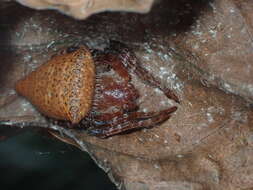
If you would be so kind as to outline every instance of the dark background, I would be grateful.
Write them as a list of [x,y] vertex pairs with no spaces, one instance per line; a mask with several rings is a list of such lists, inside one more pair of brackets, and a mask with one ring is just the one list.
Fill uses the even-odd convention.
[[0,142],[0,181],[1,189],[6,189],[10,190],[23,189],[50,190],[62,190],[66,189],[77,190],[116,190],[115,184],[114,186],[107,176],[93,161],[86,152],[83,152],[73,146],[61,142],[55,139],[43,136],[33,132],[27,132]]

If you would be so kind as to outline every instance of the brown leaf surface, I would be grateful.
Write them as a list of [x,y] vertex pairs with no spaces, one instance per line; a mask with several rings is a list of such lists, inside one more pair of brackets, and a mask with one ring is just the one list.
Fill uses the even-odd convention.
[[55,9],[66,14],[75,17],[73,18],[83,19],[93,14],[104,11],[120,11],[136,12],[145,13],[149,11],[152,5],[153,1],[154,0],[66,0],[62,1],[54,0],[15,0],[18,2],[26,6],[36,9]]
[[[102,49],[108,43],[108,39],[116,39],[126,43],[133,48],[141,62],[148,70],[170,87],[180,96],[181,102],[175,114],[166,122],[160,126],[150,129],[104,139],[88,136],[83,130],[70,130],[52,126],[51,134],[63,141],[74,145],[88,152],[109,175],[119,189],[162,189],[227,190],[248,189],[253,188],[252,148],[253,144],[253,136],[252,129],[253,121],[252,102],[253,98],[252,57],[253,53],[252,40],[252,26],[253,21],[252,12],[253,2],[233,0],[201,1],[190,2],[185,0],[179,1],[162,1],[155,6],[149,14],[145,15],[114,13],[106,13],[95,15],[84,21],[77,21],[51,11],[45,11],[39,12],[14,5],[0,11],[2,21],[1,44],[0,107],[0,118],[14,123],[20,121],[41,123],[46,121],[26,100],[16,95],[13,88],[16,81],[50,58],[57,50],[71,45],[84,43],[91,47]],[[159,110],[166,106],[175,105],[172,101],[167,101],[160,91],[149,87],[133,75],[134,83],[142,94],[139,101],[142,109],[153,110]],[[15,11],[15,16],[9,16]]]

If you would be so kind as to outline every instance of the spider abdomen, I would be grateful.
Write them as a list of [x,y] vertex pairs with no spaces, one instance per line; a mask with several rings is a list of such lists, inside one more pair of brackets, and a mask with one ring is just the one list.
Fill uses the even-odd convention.
[[17,82],[16,87],[17,92],[25,97],[41,112],[47,116],[55,119],[71,121],[73,123],[78,123],[89,111],[91,107],[94,91],[95,69],[94,63],[91,55],[88,49],[83,46],[77,50],[63,55],[57,55],[22,79]]

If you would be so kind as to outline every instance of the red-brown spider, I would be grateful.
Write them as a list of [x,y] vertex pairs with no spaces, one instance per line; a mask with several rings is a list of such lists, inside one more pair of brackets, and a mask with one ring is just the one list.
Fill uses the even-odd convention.
[[160,89],[169,98],[179,103],[177,96],[169,89],[164,86],[157,80],[145,69],[140,65],[134,53],[122,43],[115,41],[111,41],[109,47],[103,51],[93,50],[89,50],[85,47],[72,47],[67,49],[54,57],[47,63],[43,65],[26,77],[18,82],[16,88],[18,92],[29,100],[45,115],[54,120],[58,125],[72,127],[78,127],[87,129],[90,134],[104,138],[125,132],[143,128],[147,128],[155,126],[165,121],[170,118],[172,112],[176,111],[177,107],[171,107],[161,111],[147,113],[139,111],[139,107],[136,102],[139,96],[138,90],[133,86],[129,72],[134,73],[147,84]]

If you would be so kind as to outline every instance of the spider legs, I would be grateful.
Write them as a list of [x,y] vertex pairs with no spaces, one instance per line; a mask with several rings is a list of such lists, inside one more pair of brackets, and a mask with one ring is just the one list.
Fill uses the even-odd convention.
[[129,82],[131,79],[131,77],[129,73],[127,68],[122,64],[121,65],[120,61],[117,56],[110,54],[106,54],[102,55],[101,54],[98,58],[97,56],[95,63],[97,63],[97,66],[100,67],[110,66],[125,82]]
[[126,132],[132,131],[137,129],[148,128],[152,127],[165,121],[170,118],[172,112],[176,111],[177,107],[172,107],[170,108],[156,112],[147,112],[149,113],[141,112],[132,112],[116,115],[118,114],[112,114],[112,117],[109,115],[98,118],[96,119],[100,119],[102,120],[93,121],[95,126],[87,130],[92,135],[94,135],[103,138],[107,138],[107,137]]
[[123,44],[119,42],[115,41],[110,41],[110,46],[107,51],[115,54],[119,54],[119,59],[121,60],[116,63],[123,65],[126,69],[128,69],[132,71],[143,81],[149,85],[153,87],[158,88],[169,98],[172,99],[178,103],[180,103],[179,99],[174,92],[167,87],[161,84],[161,82],[157,80],[154,76],[141,66],[137,58],[133,52]]
[[[163,85],[144,68],[142,67],[134,53],[125,46],[125,45],[115,41],[111,41],[109,47],[101,54],[96,53],[95,62],[97,71],[96,86],[96,91],[93,102],[93,110],[100,114],[97,115],[91,114],[85,118],[81,125],[86,127],[90,134],[103,138],[143,128],[147,128],[155,126],[169,119],[172,113],[176,111],[177,107],[172,107],[161,111],[145,113],[137,111],[138,106],[135,101],[139,96],[138,92],[131,83],[131,78],[130,71],[139,77],[144,82],[153,87],[158,88],[169,98],[179,103],[179,99],[170,89]],[[114,70],[113,77],[115,73],[116,75],[115,79],[104,74],[110,70]],[[114,113],[107,112],[107,110],[112,110],[113,107]]]
[[149,83],[147,84],[156,88],[159,88],[169,99],[173,99],[175,102],[180,103],[179,99],[178,98],[173,91],[163,85],[155,78],[144,68],[139,65],[137,65],[135,71],[138,77],[147,83]]

